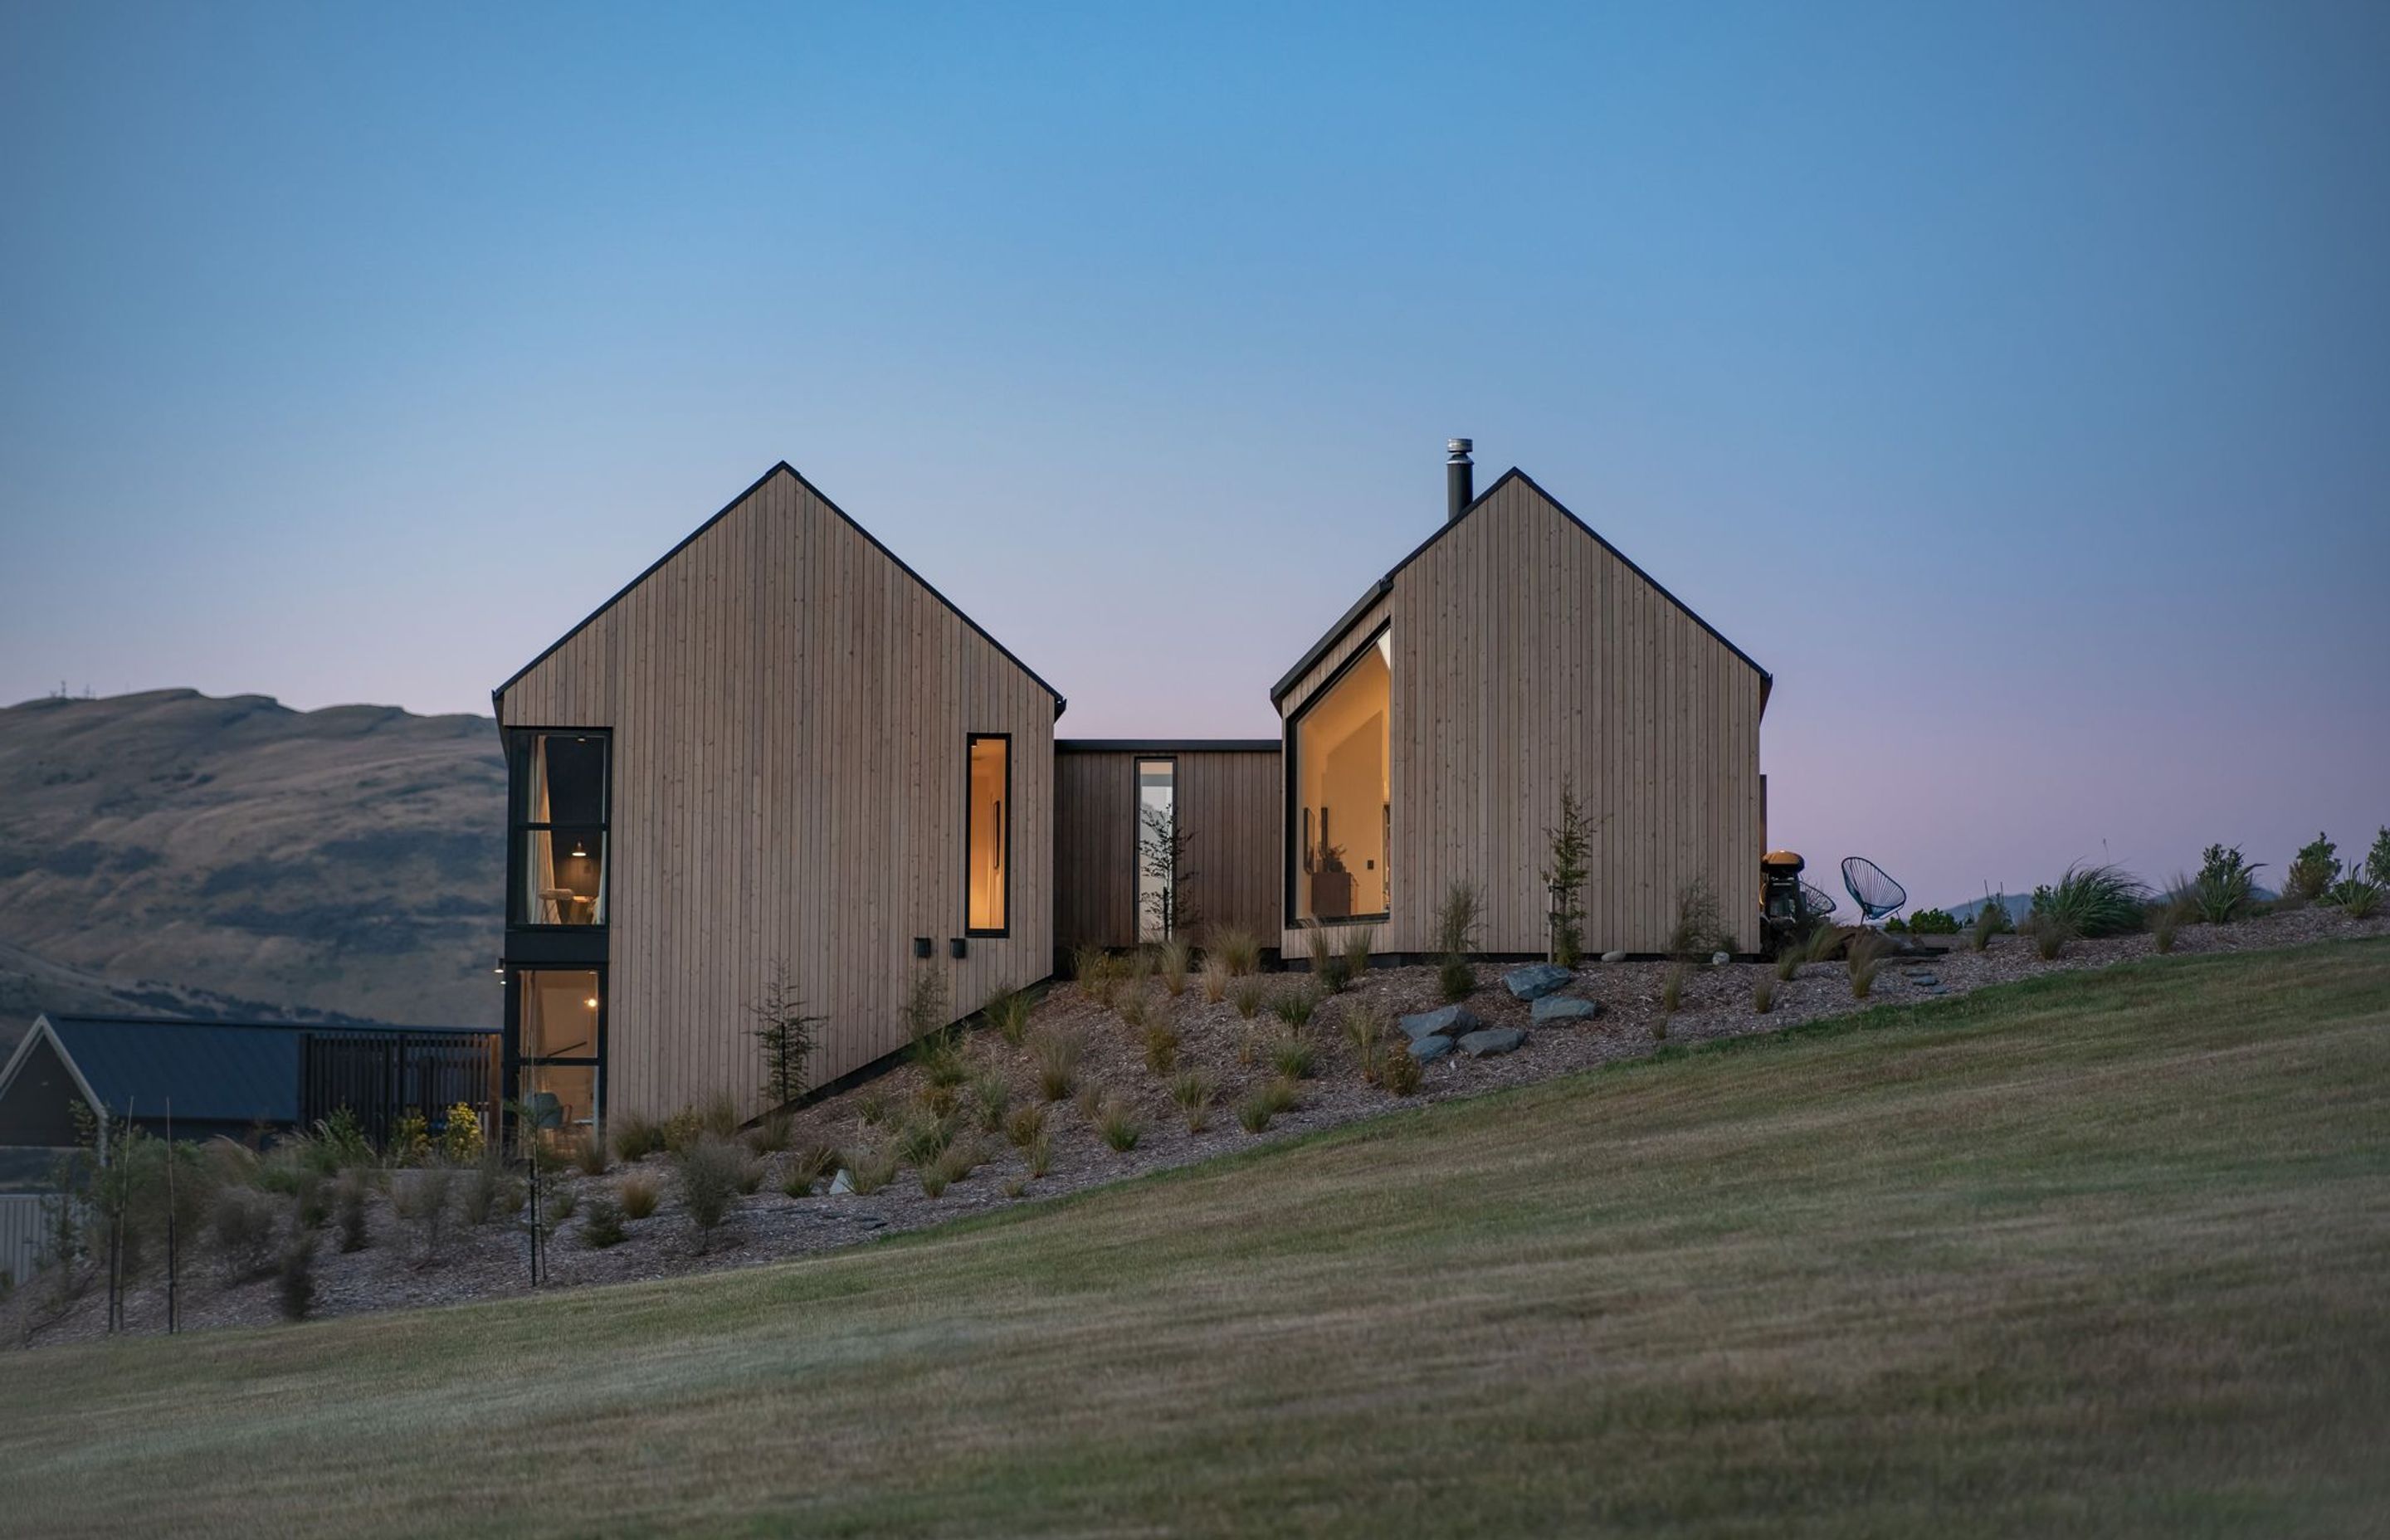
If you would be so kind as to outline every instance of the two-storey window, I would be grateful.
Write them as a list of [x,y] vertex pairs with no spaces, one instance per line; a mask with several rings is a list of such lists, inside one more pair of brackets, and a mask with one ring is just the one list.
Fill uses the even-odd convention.
[[1009,868],[1011,801],[1009,795],[1010,736],[973,734],[967,738],[968,787],[965,824],[966,874],[966,935],[1003,936],[1009,933]]
[[599,732],[523,731],[510,735],[514,876],[509,924],[532,926],[602,926],[606,920],[606,854],[609,817],[609,738]]

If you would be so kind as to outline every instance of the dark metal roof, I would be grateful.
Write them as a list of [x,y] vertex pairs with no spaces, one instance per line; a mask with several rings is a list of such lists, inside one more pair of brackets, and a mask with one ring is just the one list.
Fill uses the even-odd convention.
[[1154,754],[1221,752],[1255,752],[1280,753],[1283,745],[1277,738],[1234,739],[1057,739],[1054,744],[1055,752],[1123,752]]
[[785,460],[777,462],[762,476],[493,691],[494,711],[503,719],[503,694],[546,660],[766,484],[774,476],[784,472],[846,524],[1052,697],[1058,718],[1068,705],[1065,697],[820,490]]
[[1728,638],[1515,466],[1493,482],[1463,510],[1450,519],[1401,559],[1332,626],[1273,687],[1270,698],[1277,706],[1304,673],[1339,642],[1378,600],[1389,593],[1398,574],[1513,480],[1524,484],[1741,660],[1760,675],[1762,711],[1772,689],[1772,675]]
[[297,1121],[302,1035],[353,1033],[472,1036],[492,1036],[495,1029],[224,1022],[175,1019],[54,1016],[44,1018],[75,1072],[100,1102],[115,1113],[154,1118],[162,1112],[171,1096],[176,1118],[196,1122],[289,1123]]

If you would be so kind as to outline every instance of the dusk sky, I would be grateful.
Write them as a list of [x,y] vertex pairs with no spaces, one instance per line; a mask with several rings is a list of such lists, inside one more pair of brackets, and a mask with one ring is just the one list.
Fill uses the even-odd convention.
[[511,7],[6,5],[0,18],[0,699],[170,687],[485,714],[490,689],[771,465],[785,457],[1071,698],[1065,736],[1274,734],[1269,684],[1443,514],[1442,441],[1474,436],[1482,485],[1519,465],[1776,674],[1763,743],[1774,838],[1814,858],[1872,853],[1925,902],[1952,903],[2105,855],[2161,879],[2220,839],[2279,869],[2319,827],[2361,848],[2390,804],[2390,5],[1354,7]]

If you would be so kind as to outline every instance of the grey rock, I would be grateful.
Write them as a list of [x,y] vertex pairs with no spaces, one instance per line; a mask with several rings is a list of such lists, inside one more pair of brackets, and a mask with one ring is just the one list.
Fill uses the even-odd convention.
[[1538,1023],[1593,1020],[1602,1014],[1603,1007],[1599,1002],[1565,995],[1548,995],[1536,1001],[1532,1009],[1532,1020]]
[[1612,950],[1601,955],[1600,960],[1606,964],[1614,964],[1625,961],[1628,954],[1623,950]]
[[1514,997],[1523,1000],[1536,1000],[1552,994],[1572,982],[1574,975],[1569,969],[1548,962],[1518,967],[1503,974],[1503,984]]
[[1723,951],[1716,951],[1712,954],[1709,959],[1712,966],[1723,966],[1728,964],[1732,960],[1729,953]]
[[1521,1046],[1526,1039],[1526,1033],[1517,1029],[1488,1029],[1468,1033],[1458,1040],[1458,1048],[1471,1057],[1480,1058],[1511,1052]]
[[1457,1037],[1480,1027],[1484,1023],[1463,1006],[1446,1006],[1435,1010],[1406,1016],[1400,1019],[1399,1025],[1404,1033],[1414,1041],[1434,1035]]
[[1438,1034],[1431,1034],[1415,1039],[1409,1044],[1407,1051],[1413,1059],[1421,1062],[1429,1062],[1451,1053],[1454,1047],[1453,1039]]
[[1930,973],[1908,974],[1910,982],[1922,986],[1931,987],[1939,985],[1940,982],[1937,976]]
[[849,1172],[842,1167],[836,1174],[829,1189],[829,1195],[853,1195],[854,1188]]

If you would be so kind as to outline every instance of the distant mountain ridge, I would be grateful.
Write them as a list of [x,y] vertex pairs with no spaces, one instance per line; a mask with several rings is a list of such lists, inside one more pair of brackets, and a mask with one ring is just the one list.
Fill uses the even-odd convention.
[[16,1035],[37,1010],[146,1007],[196,1014],[338,1018],[419,1023],[495,1024],[500,1002],[490,970],[500,944],[506,776],[495,721],[472,715],[422,717],[391,707],[347,706],[299,712],[260,695],[216,699],[186,689],[92,699],[46,699],[0,710],[0,1040]]

